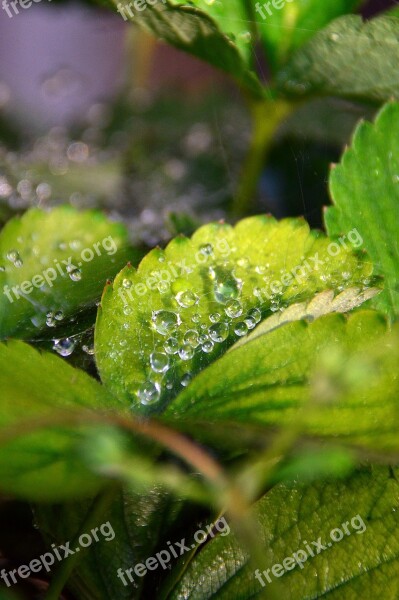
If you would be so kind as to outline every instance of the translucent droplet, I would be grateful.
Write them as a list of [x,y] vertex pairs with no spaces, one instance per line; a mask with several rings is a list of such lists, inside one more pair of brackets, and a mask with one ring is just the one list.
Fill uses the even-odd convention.
[[132,309],[129,305],[125,305],[123,309],[123,313],[127,316],[131,314],[132,313]]
[[220,321],[221,315],[218,313],[213,313],[209,316],[209,320],[213,323],[216,323]]
[[244,258],[240,258],[237,262],[237,265],[242,268],[248,268],[249,264],[249,259],[245,257],[242,257]]
[[198,303],[199,297],[191,291],[187,290],[188,291],[183,291],[178,293],[175,298],[177,302],[181,307],[185,308],[189,308],[193,306]]
[[213,342],[209,340],[210,341],[206,341],[202,344],[201,349],[203,352],[208,353],[212,352],[213,348],[214,348],[214,344]]
[[184,344],[179,350],[179,357],[184,361],[192,359],[194,355],[194,349],[191,345],[187,344]]
[[158,283],[157,288],[159,292],[159,293],[163,294],[167,293],[170,289],[170,287],[169,283],[163,281]]
[[256,324],[257,324],[254,318],[250,317],[246,317],[244,320],[244,321],[248,328],[250,330],[254,328],[255,328]]
[[76,344],[76,341],[70,338],[67,338],[59,340],[54,340],[54,342],[53,349],[60,355],[64,357],[70,356],[73,352]]
[[261,320],[262,316],[261,311],[257,308],[253,308],[248,311],[248,317],[254,319],[256,324],[258,324]]
[[189,373],[185,373],[187,374],[184,374],[181,380],[181,384],[183,387],[187,387],[191,381],[192,379],[192,375]]
[[199,323],[200,319],[200,315],[197,313],[195,313],[192,317],[191,319],[193,323]]
[[94,355],[95,350],[93,345],[88,346],[90,345],[83,344],[85,345],[82,345],[82,350],[89,355]]
[[195,348],[199,345],[199,338],[198,333],[197,331],[192,329],[193,330],[188,330],[185,334],[183,339],[185,343]]
[[149,405],[153,404],[159,400],[160,396],[161,389],[159,384],[152,382],[148,381],[141,385],[137,392],[137,396],[141,404],[145,405]]
[[132,281],[129,281],[131,280],[125,278],[122,282],[122,286],[127,289],[131,288],[132,286]]
[[71,271],[70,270],[69,276],[71,280],[76,282],[81,280],[82,278],[82,274],[80,269],[76,268]]
[[177,354],[179,347],[179,343],[177,339],[173,337],[171,337],[165,342],[164,347],[166,353],[167,351],[167,354],[172,355]]
[[7,254],[6,256],[9,261],[13,263],[15,267],[20,267],[24,264],[17,250],[10,250]]
[[62,311],[58,311],[54,314],[54,318],[58,321],[59,321],[63,320],[64,316],[63,312]]
[[199,248],[200,253],[206,256],[211,256],[213,253],[213,248],[212,244],[208,243],[208,244],[201,245]]
[[247,334],[248,332],[248,327],[246,323],[244,322],[241,322],[237,323],[234,329],[235,334],[241,337]]
[[228,317],[232,318],[236,318],[240,316],[241,316],[242,312],[243,312],[241,303],[237,300],[229,300],[225,308],[225,312]]
[[342,276],[344,280],[349,280],[351,276],[351,273],[348,271],[344,271],[346,272],[342,272]]
[[203,344],[209,340],[209,336],[205,334],[201,334],[198,338],[199,344]]
[[255,267],[255,271],[256,273],[261,275],[265,273],[266,271],[266,267],[263,265],[259,265]]
[[169,367],[169,359],[167,355],[163,353],[159,352],[153,352],[150,356],[150,363],[151,367],[155,372],[162,373],[167,371]]
[[241,282],[234,278],[234,276],[225,269],[212,269],[210,272],[211,279],[214,279],[214,296],[216,301],[222,304],[226,304],[230,300],[239,298]]
[[181,320],[179,315],[173,312],[164,310],[161,310],[152,312],[152,321],[153,325],[157,332],[163,335],[167,335],[175,331],[181,323]]
[[209,335],[211,339],[215,342],[220,343],[224,342],[227,338],[229,334],[229,326],[225,323],[219,323],[212,325],[209,329]]

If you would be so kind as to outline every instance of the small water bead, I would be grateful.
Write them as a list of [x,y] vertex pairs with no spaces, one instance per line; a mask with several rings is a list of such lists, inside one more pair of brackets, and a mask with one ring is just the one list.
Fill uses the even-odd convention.
[[192,359],[194,355],[194,349],[191,345],[187,344],[184,344],[179,350],[179,357],[184,361]]
[[237,323],[234,329],[235,334],[241,337],[246,335],[248,332],[248,327],[246,323],[244,322],[241,322]]
[[171,337],[165,342],[164,346],[165,352],[170,355],[172,355],[177,354],[177,353],[179,349],[179,343],[177,339],[173,337]]
[[259,265],[255,267],[255,272],[260,275],[263,275],[266,271],[266,267],[263,265]]
[[216,323],[220,321],[221,315],[218,313],[213,313],[209,316],[209,320],[213,323]]
[[14,266],[18,268],[22,266],[23,262],[17,250],[10,250],[7,254],[6,256],[9,261],[13,263]]
[[192,375],[189,373],[187,373],[182,376],[181,382],[180,382],[183,387],[187,387],[191,381],[192,379]]
[[195,313],[192,317],[191,319],[193,323],[199,323],[200,319],[200,315],[197,313]]
[[129,305],[125,305],[123,309],[123,313],[127,316],[131,314],[132,313],[132,309]]
[[242,313],[243,312],[241,303],[237,300],[230,300],[227,304],[225,308],[225,312],[228,317],[233,318],[238,318]]
[[170,287],[169,283],[165,282],[160,282],[159,284],[158,282],[157,288],[159,292],[159,293],[163,294],[167,293],[170,289]]
[[59,321],[63,320],[64,316],[64,313],[60,310],[61,311],[57,311],[54,315],[54,318],[58,321]]
[[212,244],[208,243],[208,244],[201,245],[199,248],[200,253],[204,255],[205,256],[211,256],[213,253],[213,248]]
[[351,273],[348,271],[344,271],[346,272],[342,272],[342,278],[345,280],[349,280],[351,276]]
[[155,403],[159,400],[160,396],[161,390],[159,383],[155,383],[150,381],[148,381],[141,385],[137,392],[137,396],[141,404],[146,406],[151,405]]
[[257,324],[254,318],[250,317],[246,317],[244,320],[244,321],[248,328],[250,330],[256,327],[256,323]]
[[226,304],[230,300],[237,299],[240,294],[240,282],[234,278],[232,274],[222,276],[217,276],[215,280],[214,287],[214,296],[216,301],[222,304]]
[[128,289],[132,287],[132,281],[129,281],[131,280],[125,278],[122,282],[122,286],[126,289]]
[[203,344],[209,340],[209,336],[205,334],[201,334],[203,335],[199,335],[198,340],[199,344]]
[[54,340],[53,350],[54,350],[60,355],[64,357],[70,356],[73,352],[76,344],[76,341],[70,338],[64,338],[66,339]]
[[209,340],[210,341],[206,341],[202,344],[201,349],[203,352],[208,353],[212,352],[213,348],[214,348],[214,344],[213,342]]
[[168,335],[173,332],[178,328],[181,323],[181,320],[179,315],[173,312],[164,310],[160,310],[158,311],[153,311],[152,316],[152,321],[153,325],[157,332],[163,335]]
[[169,367],[169,359],[167,355],[161,352],[153,352],[150,356],[150,363],[152,370],[158,373],[163,373],[167,371]]
[[188,291],[183,291],[178,293],[175,298],[177,302],[181,307],[185,308],[189,308],[193,306],[198,303],[199,299],[199,297],[191,291],[187,290]]
[[119,346],[121,347],[125,347],[127,345],[127,341],[126,339],[122,339],[121,341],[120,339]]
[[270,305],[270,310],[273,312],[277,312],[279,310],[280,306],[278,303],[272,302]]
[[185,334],[183,339],[185,343],[195,348],[199,345],[199,336],[197,331],[192,329],[193,330],[188,330]]
[[46,325],[49,327],[54,327],[56,326],[56,322],[54,317],[54,313],[53,311],[49,311],[46,315]]
[[257,324],[261,321],[262,317],[262,315],[261,311],[257,308],[253,308],[248,311],[248,317],[255,320],[256,325]]
[[94,355],[95,350],[93,345],[88,346],[90,345],[83,344],[82,347],[83,352],[87,353],[89,355]]
[[335,42],[339,41],[340,37],[341,36],[337,33],[332,33],[329,35],[329,39],[334,42]]
[[71,280],[76,282],[81,280],[82,278],[82,274],[80,269],[76,268],[74,268],[74,269],[70,271],[69,276]]
[[215,342],[220,343],[224,342],[227,338],[229,334],[229,326],[225,323],[219,323],[212,325],[209,329],[209,335],[211,339]]

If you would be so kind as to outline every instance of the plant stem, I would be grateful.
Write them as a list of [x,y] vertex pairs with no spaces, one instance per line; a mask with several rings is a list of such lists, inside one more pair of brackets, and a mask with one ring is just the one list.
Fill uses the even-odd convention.
[[[83,522],[79,530],[76,534],[71,543],[72,550],[79,546],[79,538],[82,533],[86,533],[93,527],[98,525],[100,520],[111,504],[115,496],[118,486],[112,485],[107,488],[96,497],[91,505]],[[80,548],[81,552],[78,554],[77,552],[71,557],[63,561],[60,565],[51,581],[44,600],[59,600],[61,594],[71,573],[75,567],[78,560],[82,555],[83,548]]]
[[252,122],[252,137],[249,149],[244,163],[242,172],[237,191],[233,203],[232,210],[234,217],[239,217],[249,212],[254,203],[258,183],[264,164],[266,156],[270,150],[276,130],[281,123],[292,111],[294,107],[292,103],[280,99],[278,100],[269,100],[261,102],[252,102],[251,106]]

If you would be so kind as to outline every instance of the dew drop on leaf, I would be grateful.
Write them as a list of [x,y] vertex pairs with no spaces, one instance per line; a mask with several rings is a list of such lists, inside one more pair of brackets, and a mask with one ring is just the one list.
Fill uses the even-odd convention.
[[161,352],[153,352],[150,357],[150,363],[152,370],[158,373],[162,373],[167,371],[169,367],[169,359],[167,355]]
[[70,356],[73,352],[76,344],[76,341],[70,338],[66,338],[64,339],[54,340],[54,342],[53,349],[60,355],[64,357]]
[[225,323],[219,323],[212,325],[209,329],[209,334],[211,339],[215,342],[220,343],[224,342],[227,338],[229,334],[229,326]]
[[198,303],[199,297],[191,291],[187,290],[188,291],[183,291],[178,293],[175,298],[177,302],[181,307],[185,308],[189,308],[193,306]]
[[168,335],[173,332],[178,328],[181,323],[181,320],[179,315],[173,312],[164,310],[160,310],[158,311],[154,311],[152,315],[152,322],[154,327],[156,331],[162,335]]
[[158,401],[160,397],[161,389],[159,384],[153,382],[147,381],[138,388],[137,392],[137,396],[141,404],[146,405],[150,405]]

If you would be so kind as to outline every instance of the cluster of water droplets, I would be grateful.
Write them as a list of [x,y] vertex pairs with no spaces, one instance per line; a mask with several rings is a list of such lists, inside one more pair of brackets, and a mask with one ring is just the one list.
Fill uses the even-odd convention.
[[[180,289],[173,296],[176,311],[168,308],[152,311],[149,327],[156,333],[155,348],[149,358],[149,378],[137,389],[137,397],[140,403],[146,406],[156,404],[161,398],[164,386],[168,391],[176,386],[168,376],[168,372],[176,376],[176,367],[184,373],[179,378],[179,384],[183,387],[187,386],[198,369],[192,361],[211,354],[230,338],[231,342],[246,335],[261,321],[262,315],[260,308],[245,309],[246,302],[242,297],[243,282],[227,260],[207,267],[207,280],[204,286],[208,285],[210,292],[200,296],[191,289]],[[210,256],[215,252],[211,244],[206,244],[201,247],[201,252]],[[240,267],[250,268],[248,260],[241,260]],[[208,316],[210,300],[214,309]],[[132,285],[126,281],[121,282],[124,287]],[[188,369],[184,372],[184,363]]]

